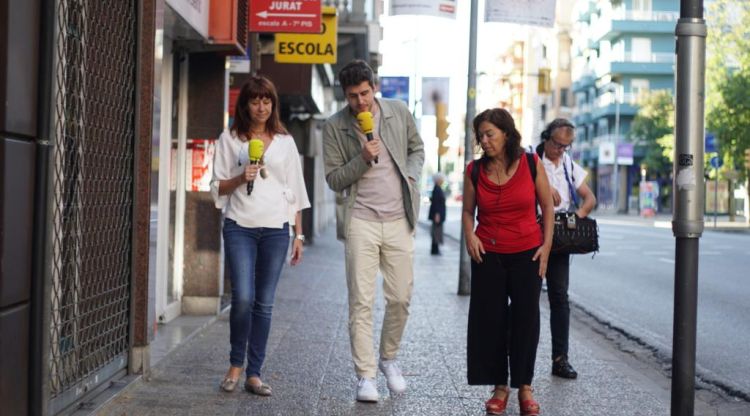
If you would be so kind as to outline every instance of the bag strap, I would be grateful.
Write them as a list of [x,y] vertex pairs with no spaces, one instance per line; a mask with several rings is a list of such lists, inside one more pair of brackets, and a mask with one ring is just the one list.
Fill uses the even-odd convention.
[[[563,160],[563,164],[565,177],[570,195],[576,208],[578,208],[578,202],[576,193],[574,187],[568,174],[567,166],[565,164],[564,157]],[[571,175],[572,177],[573,166],[573,162],[570,158],[571,170]],[[574,181],[574,175],[573,178]]]
[[534,158],[534,154],[532,153],[527,152],[525,154],[527,158],[527,162],[530,172],[532,180],[532,182],[535,186],[536,174],[536,169],[537,167]]
[[479,176],[479,173],[480,163],[476,160],[472,162],[471,180],[475,190],[475,195],[476,195]]

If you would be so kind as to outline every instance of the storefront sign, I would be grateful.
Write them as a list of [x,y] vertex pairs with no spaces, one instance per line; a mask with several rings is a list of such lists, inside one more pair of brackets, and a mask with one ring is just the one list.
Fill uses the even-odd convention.
[[610,142],[606,142],[599,145],[598,164],[601,165],[609,164],[613,164],[615,159],[615,154],[614,150],[615,148],[614,143]]
[[422,115],[435,115],[435,102],[441,102],[446,103],[450,102],[449,92],[450,78],[446,77],[422,77],[422,95],[421,99],[422,107]]
[[628,166],[633,164],[634,146],[632,143],[618,143],[617,148],[617,161],[619,165],[628,165]]
[[486,0],[485,5],[485,22],[499,22],[512,23],[550,27],[554,25],[556,0]]
[[188,141],[186,160],[187,167],[186,172],[188,176],[187,187],[187,191],[194,191],[206,192],[210,191],[210,183],[212,175],[213,161],[213,156],[215,149],[215,140],[207,139],[193,139]]
[[229,69],[228,67],[230,73],[250,73],[250,58],[247,56],[228,56]]
[[297,33],[321,33],[321,0],[250,0],[249,31],[254,32]]
[[639,185],[639,207],[641,216],[648,217],[653,217],[658,210],[659,186],[657,181],[641,181]]
[[337,23],[336,8],[327,6],[322,8],[322,33],[318,34],[292,34],[278,33],[275,37],[275,61],[281,63],[337,63]]
[[391,98],[403,100],[408,106],[409,102],[409,76],[381,76],[379,79],[379,91],[381,92],[381,96],[385,98]]
[[390,15],[394,16],[399,15],[423,15],[452,18],[455,19],[456,15],[457,0],[391,0],[390,5]]

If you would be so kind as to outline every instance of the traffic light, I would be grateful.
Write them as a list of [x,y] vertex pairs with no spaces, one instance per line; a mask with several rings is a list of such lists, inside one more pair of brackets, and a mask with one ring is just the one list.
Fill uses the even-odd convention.
[[436,125],[436,135],[438,139],[438,154],[442,156],[446,154],[448,150],[448,146],[445,146],[445,142],[449,135],[448,134],[447,129],[450,123],[446,120],[447,112],[447,107],[445,103],[441,102],[435,103]]
[[750,170],[750,148],[746,149],[745,150],[744,152],[745,156],[745,167]]

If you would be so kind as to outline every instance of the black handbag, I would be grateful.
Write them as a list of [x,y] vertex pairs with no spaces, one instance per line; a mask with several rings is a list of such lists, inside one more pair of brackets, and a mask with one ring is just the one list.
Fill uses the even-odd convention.
[[[598,226],[596,220],[590,217],[582,218],[578,217],[574,212],[556,212],[555,216],[553,238],[553,242],[551,252],[557,254],[584,254],[599,251],[598,232]],[[568,185],[568,190],[575,207],[577,209],[578,203],[576,194],[568,174],[567,168],[563,160],[566,181]]]
[[598,234],[598,226],[596,220],[590,217],[580,218],[573,212],[557,212],[555,216],[553,238],[553,242],[551,252],[557,254],[584,254],[599,251]]

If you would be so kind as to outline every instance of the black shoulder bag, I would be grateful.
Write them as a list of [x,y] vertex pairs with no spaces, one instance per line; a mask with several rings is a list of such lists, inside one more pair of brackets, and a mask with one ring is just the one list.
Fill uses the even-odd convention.
[[[595,219],[590,217],[580,218],[573,212],[559,212],[555,214],[555,220],[553,238],[553,243],[551,252],[557,254],[584,254],[599,251],[598,234],[598,226]],[[562,159],[568,190],[577,210],[578,202],[576,193],[568,173],[564,158]]]

